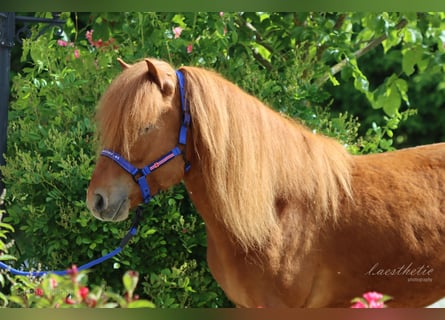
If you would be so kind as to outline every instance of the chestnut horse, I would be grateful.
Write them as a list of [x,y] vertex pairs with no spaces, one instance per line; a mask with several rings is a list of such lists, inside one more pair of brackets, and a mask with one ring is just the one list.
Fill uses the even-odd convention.
[[[445,144],[436,144],[378,154],[356,156],[350,154],[335,140],[313,132],[302,125],[274,111],[255,98],[214,72],[194,67],[181,67],[177,73],[168,63],[154,59],[146,59],[131,65],[120,61],[124,70],[111,84],[100,100],[97,112],[99,143],[104,150],[98,159],[87,193],[87,204],[93,215],[102,220],[119,221],[127,218],[130,210],[153,195],[183,181],[192,201],[205,223],[208,242],[207,257],[211,272],[228,297],[239,307],[349,307],[351,299],[373,289],[394,297],[389,306],[420,307],[445,297]],[[188,133],[184,142],[178,144],[178,136],[184,128]],[[155,170],[140,170],[150,162]],[[188,113],[191,117],[190,125],[183,120]],[[185,163],[190,164],[190,171],[184,168]]]

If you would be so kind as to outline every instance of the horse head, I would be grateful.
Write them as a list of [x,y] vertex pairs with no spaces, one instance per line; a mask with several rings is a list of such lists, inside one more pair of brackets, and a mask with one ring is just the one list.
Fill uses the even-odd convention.
[[[103,95],[99,103],[96,116],[99,134],[99,147],[102,152],[97,161],[87,192],[87,206],[96,218],[103,220],[119,221],[127,218],[130,210],[160,191],[180,182],[184,174],[184,160],[180,156],[185,145],[178,145],[178,137],[181,126],[181,96],[178,84],[178,77],[172,67],[166,63],[155,59],[146,59],[131,65],[119,60],[123,70],[121,74],[115,78]],[[141,191],[142,185],[146,187],[145,194]],[[169,150],[175,154],[169,157]]]

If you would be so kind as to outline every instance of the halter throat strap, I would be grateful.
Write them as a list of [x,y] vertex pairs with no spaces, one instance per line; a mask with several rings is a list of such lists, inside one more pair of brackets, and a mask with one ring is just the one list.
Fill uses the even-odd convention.
[[[171,151],[142,168],[138,168],[134,166],[118,153],[104,148],[99,155],[107,157],[115,162],[128,173],[132,176],[133,180],[139,185],[144,203],[148,203],[153,197],[146,177],[153,172],[173,159],[181,155],[183,156],[185,162],[184,171],[187,172],[190,170],[190,165],[186,159],[186,154],[185,150],[187,138],[188,129],[190,125],[191,119],[188,102],[185,96],[185,81],[183,73],[177,69],[176,74],[179,82],[180,98],[182,113],[183,118],[179,132],[178,143]],[[179,146],[183,146],[182,152]]]

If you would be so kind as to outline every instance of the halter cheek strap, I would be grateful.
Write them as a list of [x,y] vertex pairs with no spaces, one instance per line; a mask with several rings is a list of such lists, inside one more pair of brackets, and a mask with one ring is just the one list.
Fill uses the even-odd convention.
[[[153,162],[142,168],[138,168],[129,163],[124,157],[117,153],[107,149],[101,151],[100,155],[107,157],[114,161],[122,168],[131,175],[134,181],[139,185],[144,203],[148,203],[153,197],[146,178],[149,174],[178,156],[182,155],[185,162],[184,171],[187,172],[190,170],[190,165],[186,159],[185,151],[188,129],[190,125],[191,119],[188,102],[185,97],[185,81],[182,72],[178,70],[176,73],[179,83],[181,106],[183,117],[181,127],[179,132],[178,145],[169,152]],[[178,146],[183,145],[183,152]]]

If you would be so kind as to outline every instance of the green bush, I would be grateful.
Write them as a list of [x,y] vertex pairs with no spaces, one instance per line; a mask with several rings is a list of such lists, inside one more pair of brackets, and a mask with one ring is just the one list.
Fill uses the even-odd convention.
[[[13,244],[12,240],[7,242],[8,233],[14,232],[14,228],[10,225],[2,221],[3,216],[5,211],[0,210],[0,262],[4,263],[8,263],[16,258],[13,256],[8,254],[8,250]],[[0,270],[0,286],[2,289],[0,292],[0,307],[8,306],[8,299],[6,290],[2,290],[5,288],[9,289],[10,284],[6,273]]]
[[[84,203],[85,193],[97,155],[93,117],[97,101],[110,82],[121,71],[115,59],[119,57],[130,63],[147,56],[158,57],[176,65],[195,65],[214,69],[281,112],[298,118],[315,130],[339,138],[353,153],[374,152],[392,149],[391,134],[409,114],[395,112],[381,125],[368,126],[366,135],[358,137],[359,124],[354,114],[344,112],[336,115],[327,111],[333,102],[331,94],[320,89],[323,83],[316,82],[325,76],[330,64],[353,54],[355,45],[369,39],[353,38],[353,29],[338,23],[342,18],[342,14],[278,13],[98,13],[74,15],[65,13],[62,18],[67,19],[64,38],[58,39],[47,33],[32,41],[25,41],[21,61],[22,67],[13,79],[11,108],[9,114],[7,165],[2,168],[7,188],[7,222],[15,227],[14,244],[9,251],[18,258],[14,265],[19,268],[63,269],[70,264],[80,265],[114,249],[129,228],[131,221],[118,224],[100,222],[91,216]],[[206,263],[206,237],[204,224],[191,203],[183,186],[179,185],[161,194],[145,207],[139,233],[119,256],[96,267],[89,274],[89,282],[102,287],[120,288],[122,270],[139,270],[143,290],[140,294],[159,307],[223,307],[232,306],[211,276]],[[348,66],[351,78],[364,80],[358,67],[352,63]],[[356,15],[351,14],[350,24],[364,32],[371,27],[362,25]],[[353,89],[366,94],[366,88],[355,83]],[[328,77],[328,81],[338,85],[335,77]],[[390,105],[390,110],[398,110],[399,106]]]
[[[2,169],[7,187],[7,203],[8,213],[5,221],[17,227],[14,234],[15,244],[10,251],[19,258],[13,265],[19,268],[26,267],[36,269],[63,269],[72,262],[79,265],[114,249],[128,229],[131,222],[116,224],[100,222],[91,216],[84,203],[85,193],[96,156],[93,119],[95,106],[101,94],[115,75],[120,71],[115,59],[123,54],[112,46],[100,47],[86,40],[59,42],[48,35],[43,35],[36,41],[25,41],[22,60],[26,67],[13,80],[13,97],[9,119],[7,166]],[[204,225],[193,209],[182,186],[178,186],[156,198],[144,211],[144,216],[138,235],[119,256],[94,268],[88,277],[92,283],[115,288],[121,286],[119,279],[123,269],[136,269],[140,272],[144,290],[141,295],[150,297],[155,304],[161,307],[184,307],[196,305],[211,307],[231,305],[213,280],[205,263],[206,242]]]
[[[89,287],[88,282],[87,271],[80,271],[74,264],[71,268],[67,269],[67,274],[63,276],[49,273],[37,278],[32,276],[12,275],[6,270],[0,271],[0,286],[2,290],[0,293],[0,299],[3,307],[46,308],[114,308],[118,307],[123,308],[153,308],[156,306],[151,302],[144,299],[140,299],[136,292],[136,288],[139,280],[139,273],[135,271],[129,271],[125,272],[122,278],[122,284],[124,289],[122,295],[102,286],[93,285]],[[9,224],[1,222],[0,217],[0,261],[8,261],[16,259],[12,256],[7,254],[10,245],[5,243],[2,239],[6,237],[7,233],[14,230]],[[6,287],[10,294],[3,292]]]

